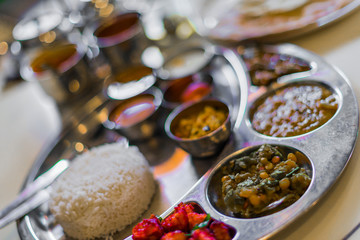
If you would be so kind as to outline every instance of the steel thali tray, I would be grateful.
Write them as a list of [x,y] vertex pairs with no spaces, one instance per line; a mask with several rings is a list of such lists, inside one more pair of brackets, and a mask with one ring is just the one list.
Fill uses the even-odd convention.
[[[325,62],[322,58],[310,52],[292,44],[281,44],[263,46],[264,52],[278,53],[296,57],[309,63],[311,69],[304,72],[289,74],[279,78],[277,82],[281,85],[296,82],[315,82],[325,84],[332,88],[338,96],[339,102],[339,108],[334,117],[321,127],[304,135],[284,138],[269,137],[258,133],[252,129],[249,118],[249,112],[254,100],[264,88],[257,87],[252,85],[246,67],[235,49],[216,48],[214,57],[204,70],[213,77],[216,92],[213,94],[231,106],[233,129],[231,138],[220,154],[212,158],[202,159],[194,158],[167,139],[161,130],[155,138],[138,146],[148,160],[158,184],[157,192],[149,208],[140,218],[147,218],[152,213],[166,217],[172,210],[171,206],[181,202],[196,202],[214,218],[225,222],[236,229],[235,239],[257,239],[272,236],[315,205],[337,180],[346,166],[351,156],[357,138],[359,118],[358,105],[352,89],[347,79],[339,70]],[[264,143],[284,146],[296,149],[303,153],[310,159],[312,170],[312,181],[308,189],[300,199],[282,211],[263,217],[248,219],[233,218],[222,214],[211,203],[212,191],[209,191],[210,182],[215,172],[224,161],[223,158],[236,151],[243,151]],[[37,160],[27,178],[25,185],[32,181],[35,177],[45,171],[61,158],[71,158],[85,148],[108,142],[121,141],[125,138],[116,133],[105,129],[101,127],[107,102],[106,100],[103,105],[81,121],[79,125],[66,131],[50,150]],[[49,211],[45,203],[18,221],[18,229],[21,239],[66,239],[61,227],[57,224]],[[122,239],[130,235],[132,226],[115,235],[113,239]],[[245,50],[252,51],[250,47]]]

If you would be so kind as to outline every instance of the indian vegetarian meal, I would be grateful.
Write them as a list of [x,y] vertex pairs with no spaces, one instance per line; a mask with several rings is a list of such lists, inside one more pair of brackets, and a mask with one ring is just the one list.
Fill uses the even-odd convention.
[[89,239],[107,236],[115,232],[123,229],[128,225],[135,221],[148,207],[155,192],[155,182],[146,159],[140,152],[137,147],[131,146],[127,147],[120,143],[112,143],[98,146],[91,149],[74,158],[69,169],[58,178],[53,184],[49,204],[50,211],[68,236],[78,239]]
[[60,72],[66,71],[73,63],[76,60],[77,54],[76,44],[63,44],[47,48],[46,48],[38,52],[33,59],[30,64],[31,68],[35,73],[39,73],[43,72],[47,70],[52,70]]
[[288,74],[307,71],[311,70],[309,63],[301,59],[288,55],[275,53],[271,53],[265,52],[259,49],[257,49],[252,52],[242,54],[242,58],[243,57],[251,78],[252,84],[258,86],[268,85],[276,81],[280,77]]
[[256,131],[265,135],[277,137],[286,137],[295,136],[307,133],[321,126],[334,116],[338,108],[339,103],[336,94],[329,89],[322,85],[313,83],[314,84],[295,84],[281,88],[269,96],[258,105],[256,104],[251,118],[252,126]]
[[214,219],[203,211],[199,211],[196,204],[186,203],[180,203],[175,208],[172,214],[163,219],[152,214],[149,219],[145,219],[139,223],[133,228],[132,233],[133,240],[210,240],[229,240],[233,238],[235,231],[232,227],[220,221]]
[[222,199],[225,206],[232,216],[243,218],[250,218],[268,215],[281,210],[289,206],[299,199],[304,194],[311,182],[311,176],[308,172],[302,165],[301,153],[297,152],[291,152],[286,155],[282,153],[280,148],[266,144],[264,144],[257,150],[252,152],[248,155],[232,159],[230,162],[221,169],[222,173],[221,183],[222,185]]
[[199,138],[208,134],[214,131],[220,127],[227,119],[228,113],[224,111],[225,110],[214,106],[206,105],[198,112],[194,112],[190,115],[182,118],[179,122],[173,129],[174,135],[180,138],[190,139],[194,139]]
[[109,115],[109,120],[115,123],[121,127],[128,127],[136,124],[146,119],[156,111],[156,107],[154,103],[154,96],[150,94],[142,94],[126,100],[125,100],[118,105],[113,109]]
[[[256,1],[248,0],[240,0],[236,6],[232,8],[220,17],[219,23],[210,31],[210,37],[215,39],[241,41],[239,40],[267,37],[271,37],[276,34],[288,32],[304,28],[309,25],[314,23],[321,18],[333,13],[351,3],[353,0],[271,0],[260,0]],[[214,6],[215,9],[221,6]]]
[[204,81],[196,80],[193,75],[192,75],[181,78],[172,81],[167,88],[164,93],[164,100],[170,103],[179,104],[192,101],[197,101],[209,96],[212,90],[212,86],[208,83]]

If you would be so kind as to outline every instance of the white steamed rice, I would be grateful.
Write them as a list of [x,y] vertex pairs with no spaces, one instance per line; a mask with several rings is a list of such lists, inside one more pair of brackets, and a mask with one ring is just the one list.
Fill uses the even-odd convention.
[[139,152],[138,148],[133,146],[127,147],[119,143],[100,145],[76,157],[68,170],[62,175],[57,180],[53,185],[49,206],[57,221],[63,228],[66,234],[72,237],[80,239],[89,239],[108,235],[121,230],[136,220],[147,208],[155,191],[155,183],[147,162],[143,155]]

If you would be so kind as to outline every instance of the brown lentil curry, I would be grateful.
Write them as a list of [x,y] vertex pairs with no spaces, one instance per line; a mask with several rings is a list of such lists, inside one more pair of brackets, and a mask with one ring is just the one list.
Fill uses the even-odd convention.
[[259,49],[255,49],[254,52],[246,53],[242,55],[250,74],[251,78],[252,84],[258,86],[268,85],[276,81],[280,77],[289,74],[300,72],[309,71],[311,68],[309,64],[305,61],[299,58],[294,57],[289,55],[273,53],[266,53]]
[[295,85],[280,89],[270,96],[266,98],[264,102],[259,105],[255,110],[252,119],[252,125],[255,130],[265,135],[279,137],[287,137],[300,135],[311,131],[319,127],[325,123],[336,113],[338,106],[338,100],[333,92],[321,85],[316,84],[308,84],[306,85]]
[[258,150],[253,152],[247,156],[231,160],[228,164],[221,169],[223,176],[221,180],[222,184],[222,197],[223,203],[232,216],[243,218],[249,218],[267,215],[283,209],[297,201],[304,193],[310,184],[311,178],[304,167],[303,168],[300,160],[303,155],[299,152],[289,153],[286,157],[280,152],[279,148],[264,143]]

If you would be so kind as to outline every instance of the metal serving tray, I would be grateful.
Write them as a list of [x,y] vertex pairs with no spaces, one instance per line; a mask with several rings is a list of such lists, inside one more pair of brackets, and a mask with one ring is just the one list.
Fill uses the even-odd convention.
[[[266,52],[279,53],[297,57],[306,61],[310,64],[312,70],[306,72],[290,74],[279,78],[280,85],[292,82],[307,81],[314,81],[328,85],[338,94],[340,104],[337,112],[331,120],[319,128],[311,132],[300,136],[284,138],[278,138],[261,135],[251,128],[249,120],[249,109],[254,100],[253,95],[260,91],[258,87],[252,86],[245,66],[236,50],[215,47],[215,54],[209,65],[203,70],[208,72],[213,78],[216,90],[214,95],[230,105],[233,121],[233,129],[231,138],[220,154],[212,158],[198,159],[192,157],[166,138],[163,131],[159,131],[158,136],[137,146],[143,152],[152,167],[153,172],[158,184],[158,188],[150,207],[139,219],[147,218],[152,213],[165,217],[174,209],[170,207],[180,202],[196,202],[214,218],[225,222],[236,229],[235,239],[256,239],[270,237],[284,228],[291,222],[314,206],[338,179],[350,158],[357,138],[359,119],[358,105],[352,89],[347,79],[339,70],[325,62],[322,58],[297,46],[289,44],[263,46]],[[240,149],[259,145],[265,143],[293,148],[303,153],[310,159],[312,167],[312,181],[307,191],[299,200],[287,208],[274,214],[263,217],[248,219],[235,218],[226,216],[217,211],[210,201],[212,192],[207,190],[211,186],[210,181],[216,170],[227,160],[223,158]],[[79,125],[66,131],[54,145],[54,147],[46,152],[36,161],[27,178],[25,186],[61,158],[72,158],[77,153],[77,145],[89,147],[104,143],[124,140],[121,136],[116,133],[104,129],[101,124],[104,117],[104,109],[109,102],[109,100],[81,121]],[[66,239],[60,225],[55,222],[46,203],[18,221],[18,231],[22,239]],[[113,239],[122,239],[130,235],[132,226],[115,235]],[[252,51],[250,47],[245,50]]]
[[[272,236],[284,228],[296,218],[307,211],[318,202],[323,195],[327,192],[340,176],[350,158],[354,148],[358,132],[359,116],[358,105],[352,89],[346,77],[337,69],[327,63],[317,55],[292,44],[282,44],[280,45],[268,45],[263,47],[264,52],[279,53],[297,57],[306,61],[310,64],[312,70],[287,75],[279,78],[278,82],[282,85],[297,82],[316,82],[328,85],[338,94],[340,102],[338,111],[332,119],[324,125],[313,131],[299,136],[282,138],[265,136],[252,129],[249,117],[249,109],[254,100],[250,95],[255,94],[260,89],[249,85],[249,98],[245,114],[240,124],[233,131],[235,149],[242,149],[238,153],[249,151],[248,147],[260,145],[265,143],[293,148],[303,153],[310,159],[312,167],[312,182],[303,196],[296,202],[282,211],[263,217],[248,219],[244,219],[229,217],[219,213],[211,203],[212,192],[207,189],[211,187],[211,180],[215,172],[229,159],[224,159],[206,173],[197,183],[179,202],[197,201],[213,218],[223,221],[236,228],[237,232],[234,239],[260,239]],[[164,217],[173,210],[170,209],[161,216]]]

